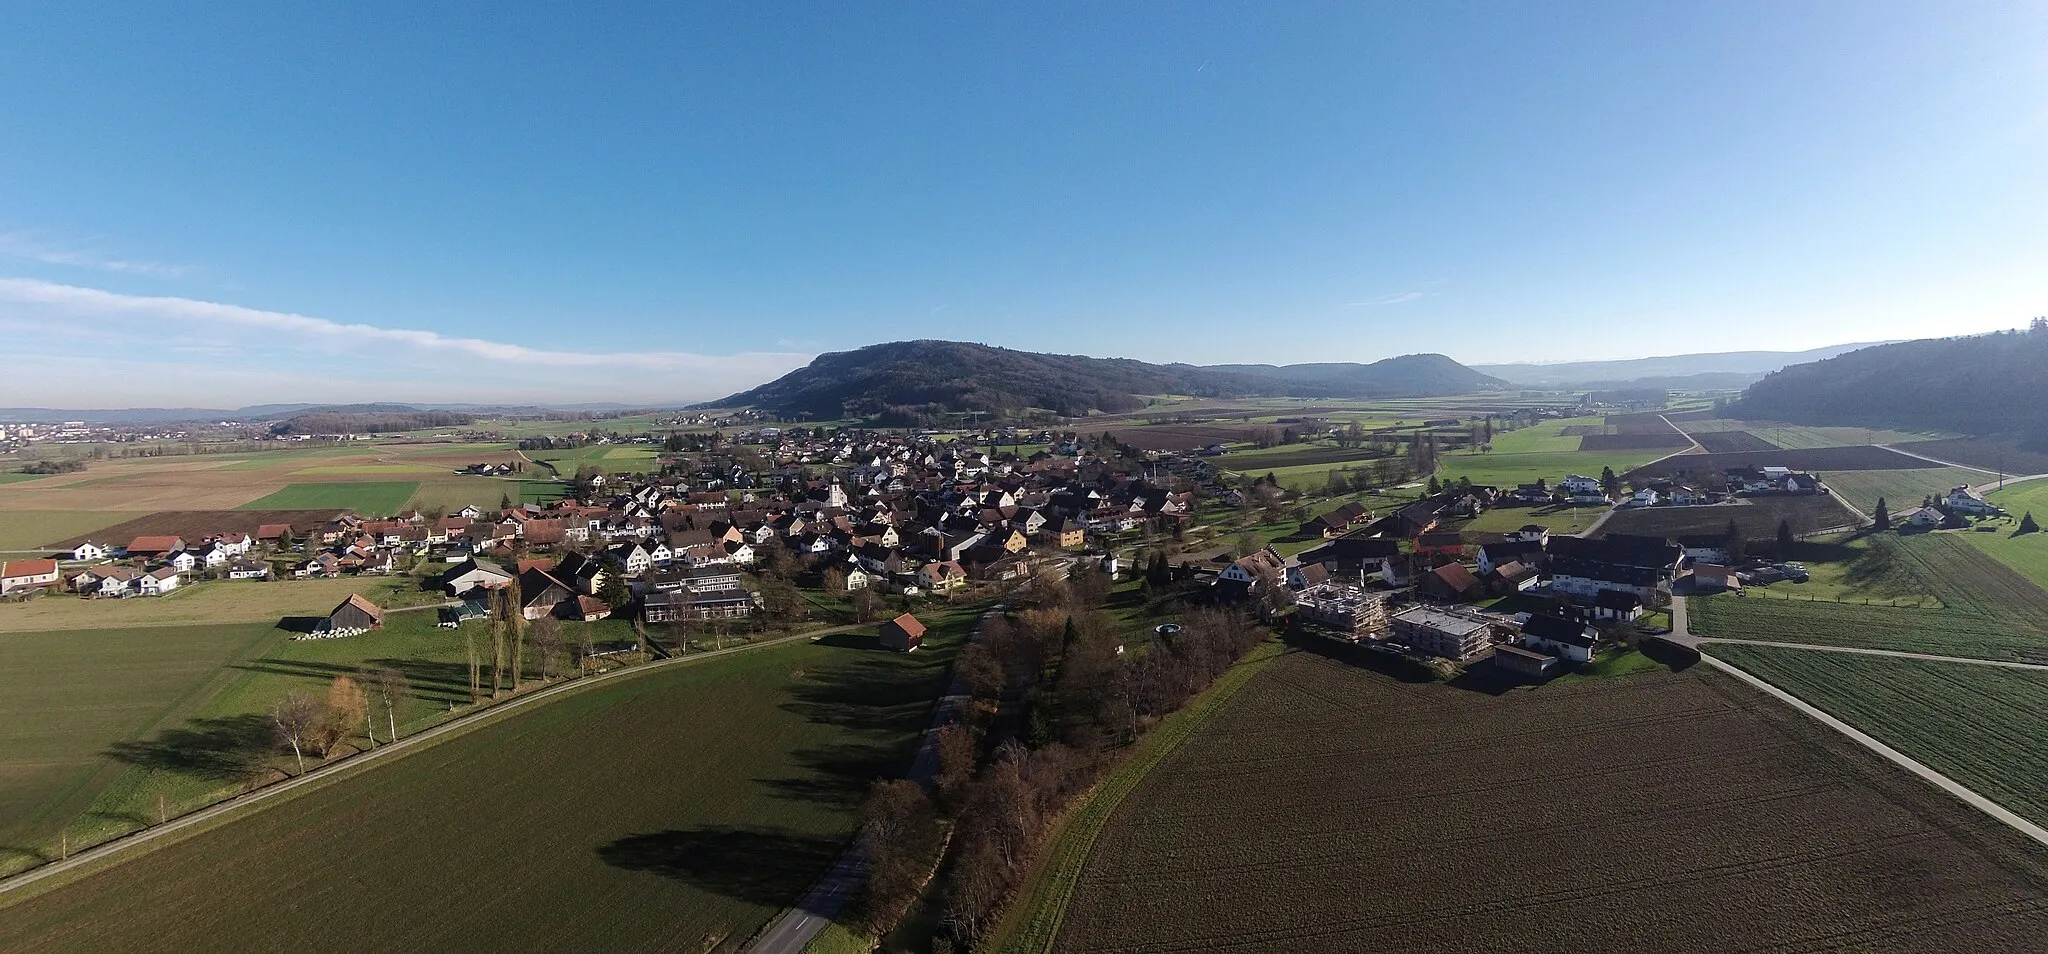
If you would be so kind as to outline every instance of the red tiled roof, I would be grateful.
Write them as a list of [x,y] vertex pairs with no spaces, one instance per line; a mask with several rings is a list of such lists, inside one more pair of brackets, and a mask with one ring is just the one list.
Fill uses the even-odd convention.
[[921,637],[926,631],[926,627],[911,614],[905,613],[891,621],[895,625],[911,637],[916,638]]

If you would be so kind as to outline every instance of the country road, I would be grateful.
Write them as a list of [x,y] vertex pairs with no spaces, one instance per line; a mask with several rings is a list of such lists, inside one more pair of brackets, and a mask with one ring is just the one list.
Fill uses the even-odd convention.
[[683,665],[862,628],[850,625],[826,628],[724,649],[661,660],[561,683],[501,702],[475,713],[433,727],[393,743],[312,770],[294,778],[233,798],[79,852],[67,859],[49,863],[0,880],[0,894],[25,888],[37,882],[87,866],[115,860],[118,856],[234,814],[258,809],[301,789],[339,779],[388,759],[398,758],[542,702],[668,666]]
[[1873,752],[1920,777],[2044,846],[2048,846],[2048,830],[2026,819],[1799,698],[1729,662],[1713,657],[1705,644],[1719,642],[1803,650],[1849,653],[1942,662],[2048,671],[2048,666],[1893,651],[1743,639],[1693,636],[1690,631],[1685,596],[1672,597],[1672,632],[1666,639],[1701,652],[1701,661],[1758,689],[1844,735]]

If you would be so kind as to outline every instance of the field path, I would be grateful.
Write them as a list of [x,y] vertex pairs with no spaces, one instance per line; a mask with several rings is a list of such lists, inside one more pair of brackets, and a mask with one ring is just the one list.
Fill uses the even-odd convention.
[[2025,819],[1918,761],[1911,758],[1816,707],[1728,662],[1703,654],[1701,658],[1706,663],[1784,702],[1800,712],[1833,729],[1882,757],[1907,770],[2044,846],[2048,846],[2048,830]]
[[406,755],[473,728],[498,721],[501,717],[588,687],[669,666],[685,664],[866,628],[859,623],[801,633],[724,649],[656,661],[599,675],[567,681],[506,701],[361,754],[314,769],[292,779],[234,798],[88,849],[70,857],[0,880],[0,894],[25,888],[47,879],[115,858],[134,849],[197,830],[235,814],[258,808],[307,786],[318,786],[387,759]]

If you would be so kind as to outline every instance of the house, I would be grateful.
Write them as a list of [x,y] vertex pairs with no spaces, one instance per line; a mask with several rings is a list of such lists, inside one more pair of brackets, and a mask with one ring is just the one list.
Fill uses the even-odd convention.
[[257,541],[266,546],[276,548],[283,547],[292,534],[292,530],[290,524],[263,524],[258,527],[255,537]]
[[1627,502],[1626,506],[1637,507],[1648,507],[1657,505],[1662,499],[1659,493],[1653,488],[1642,488],[1634,493]]
[[1604,490],[1600,480],[1596,478],[1574,474],[1566,477],[1558,485],[1566,494],[1575,497],[1585,495],[1598,495],[1605,500]]
[[1894,526],[1901,529],[1930,529],[1940,526],[1944,516],[1935,508],[1927,507],[1919,507],[1892,515],[1891,519]]
[[1223,587],[1226,594],[1236,598],[1242,598],[1253,594],[1255,590],[1266,585],[1281,585],[1284,581],[1284,561],[1272,547],[1266,547],[1239,558],[1219,574],[1216,585]]
[[144,574],[138,578],[136,585],[139,593],[146,596],[159,596],[164,595],[176,589],[180,583],[179,573],[175,568],[166,566]]
[[1448,563],[1420,576],[1415,584],[1418,592],[1429,598],[1454,602],[1462,601],[1476,597],[1482,593],[1481,584],[1468,568],[1459,563]]
[[604,600],[591,596],[584,595],[575,597],[573,618],[585,622],[592,622],[608,618],[613,612],[612,607]]
[[856,565],[848,568],[844,575],[844,586],[847,591],[851,592],[868,588],[872,580],[866,571]]
[[1969,516],[2002,514],[2003,510],[1987,501],[1968,486],[1958,486],[1950,490],[1941,500],[1942,505],[1951,511]]
[[553,615],[561,604],[576,595],[572,589],[544,570],[533,568],[525,571],[518,577],[522,604],[522,616],[529,621]]
[[642,607],[643,619],[648,623],[671,623],[697,620],[743,618],[749,616],[754,606],[753,594],[743,589],[735,588],[722,590],[663,592],[650,593],[643,600]]
[[955,561],[941,561],[926,564],[917,570],[918,582],[924,587],[935,592],[946,592],[966,585],[968,581],[966,571]]
[[1590,598],[1609,590],[1631,593],[1643,600],[1652,599],[1668,582],[1657,569],[1570,558],[1553,558],[1551,589],[1559,595]]
[[135,537],[125,548],[126,556],[150,559],[163,558],[185,549],[185,542],[180,537],[161,535]]
[[1367,518],[1367,510],[1358,502],[1348,502],[1340,506],[1316,517],[1302,527],[1304,534],[1312,533],[1327,539],[1340,536]]
[[59,577],[57,561],[52,558],[21,561],[10,561],[0,565],[0,594],[57,584]]
[[200,558],[195,552],[187,550],[181,550],[172,554],[167,561],[170,566],[174,567],[181,573],[190,573],[201,563]]
[[1711,593],[1727,591],[1741,591],[1742,585],[1738,574],[1729,567],[1710,563],[1698,563],[1693,568],[1692,576],[1694,593]]
[[496,564],[478,560],[473,557],[447,570],[439,579],[440,588],[453,596],[461,596],[477,589],[496,589],[511,582],[515,576]]
[[1583,622],[1545,614],[1531,614],[1522,625],[1522,646],[1530,650],[1554,656],[1570,664],[1581,664],[1591,662],[1598,639],[1598,631]]
[[273,569],[269,563],[258,561],[241,559],[235,561],[228,567],[227,576],[230,580],[269,580],[273,575]]
[[1499,641],[1502,626],[1493,619],[1478,614],[1420,605],[1393,616],[1390,621],[1391,639],[1421,651],[1461,661],[1470,658]]
[[1730,562],[1731,553],[1729,537],[1725,533],[1708,535],[1682,535],[1676,538],[1676,543],[1692,563],[1720,564],[1724,565]]
[[1476,562],[1481,575],[1490,574],[1503,565],[1509,563],[1535,564],[1543,555],[1543,544],[1535,541],[1514,539],[1483,544],[1479,549]]
[[1611,620],[1625,622],[1635,621],[1643,615],[1645,608],[1643,601],[1636,593],[1610,589],[1602,591],[1594,596],[1589,612],[1593,619]]
[[131,568],[118,566],[98,568],[92,572],[92,583],[78,588],[81,594],[94,597],[124,597],[137,588],[137,581],[142,575]]
[[1511,561],[1496,567],[1490,572],[1482,574],[1482,581],[1490,592],[1504,594],[1528,591],[1535,588],[1540,582],[1540,574],[1536,569],[1517,562]]
[[1322,564],[1336,572],[1353,572],[1376,569],[1383,560],[1400,555],[1400,542],[1392,538],[1351,535],[1339,538],[1300,555],[1299,559],[1302,564]]
[[1463,541],[1461,533],[1457,531],[1436,531],[1418,534],[1415,539],[1415,551],[1421,553],[1435,553],[1453,556],[1461,555],[1463,551]]
[[913,652],[921,646],[926,630],[925,626],[911,614],[906,613],[881,625],[879,636],[881,647],[901,652]]
[[357,635],[382,628],[383,610],[359,594],[352,594],[316,626],[315,633],[335,637]]
[[104,545],[90,540],[79,544],[72,551],[72,560],[80,562],[89,562],[104,559],[109,555],[109,549]]
[[1330,580],[1330,573],[1322,563],[1308,563],[1286,567],[1286,584],[1291,590],[1302,591],[1322,586]]

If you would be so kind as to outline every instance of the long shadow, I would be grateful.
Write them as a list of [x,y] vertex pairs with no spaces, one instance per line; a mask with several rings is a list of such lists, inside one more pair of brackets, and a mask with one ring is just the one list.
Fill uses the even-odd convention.
[[1283,642],[1288,646],[1381,674],[1408,683],[1427,683],[1437,681],[1435,671],[1403,655],[1396,655],[1374,651],[1360,644],[1354,644],[1309,632],[1294,631],[1283,634]]
[[791,688],[791,697],[780,706],[812,723],[839,727],[848,733],[834,741],[791,753],[794,770],[786,777],[756,780],[777,797],[849,810],[857,806],[875,780],[900,777],[907,771],[921,732],[930,718],[933,702],[944,693],[951,679],[950,664],[958,644],[947,635],[939,644],[909,655],[874,650],[873,640],[859,636],[829,663],[806,672]]
[[186,727],[166,730],[152,739],[117,742],[106,751],[108,756],[122,762],[147,768],[168,770],[214,779],[236,781],[250,778],[261,770],[265,759],[274,749],[275,733],[268,719],[258,713],[195,720]]
[[[458,700],[467,698],[467,667],[465,663],[415,659],[377,658],[365,661],[362,665],[374,668],[394,668],[402,671],[415,692],[421,696],[438,700]],[[355,665],[304,660],[286,660],[265,658],[234,665],[236,669],[326,681],[341,675],[355,675],[361,666]]]
[[761,827],[707,827],[683,830],[671,830],[625,837],[597,849],[601,860],[615,868],[656,874],[714,894],[771,907],[782,907],[799,897],[822,872],[831,866],[843,846],[832,840]]
[[315,631],[317,627],[325,618],[317,616],[286,616],[281,618],[276,628],[288,632],[300,634],[309,634]]

